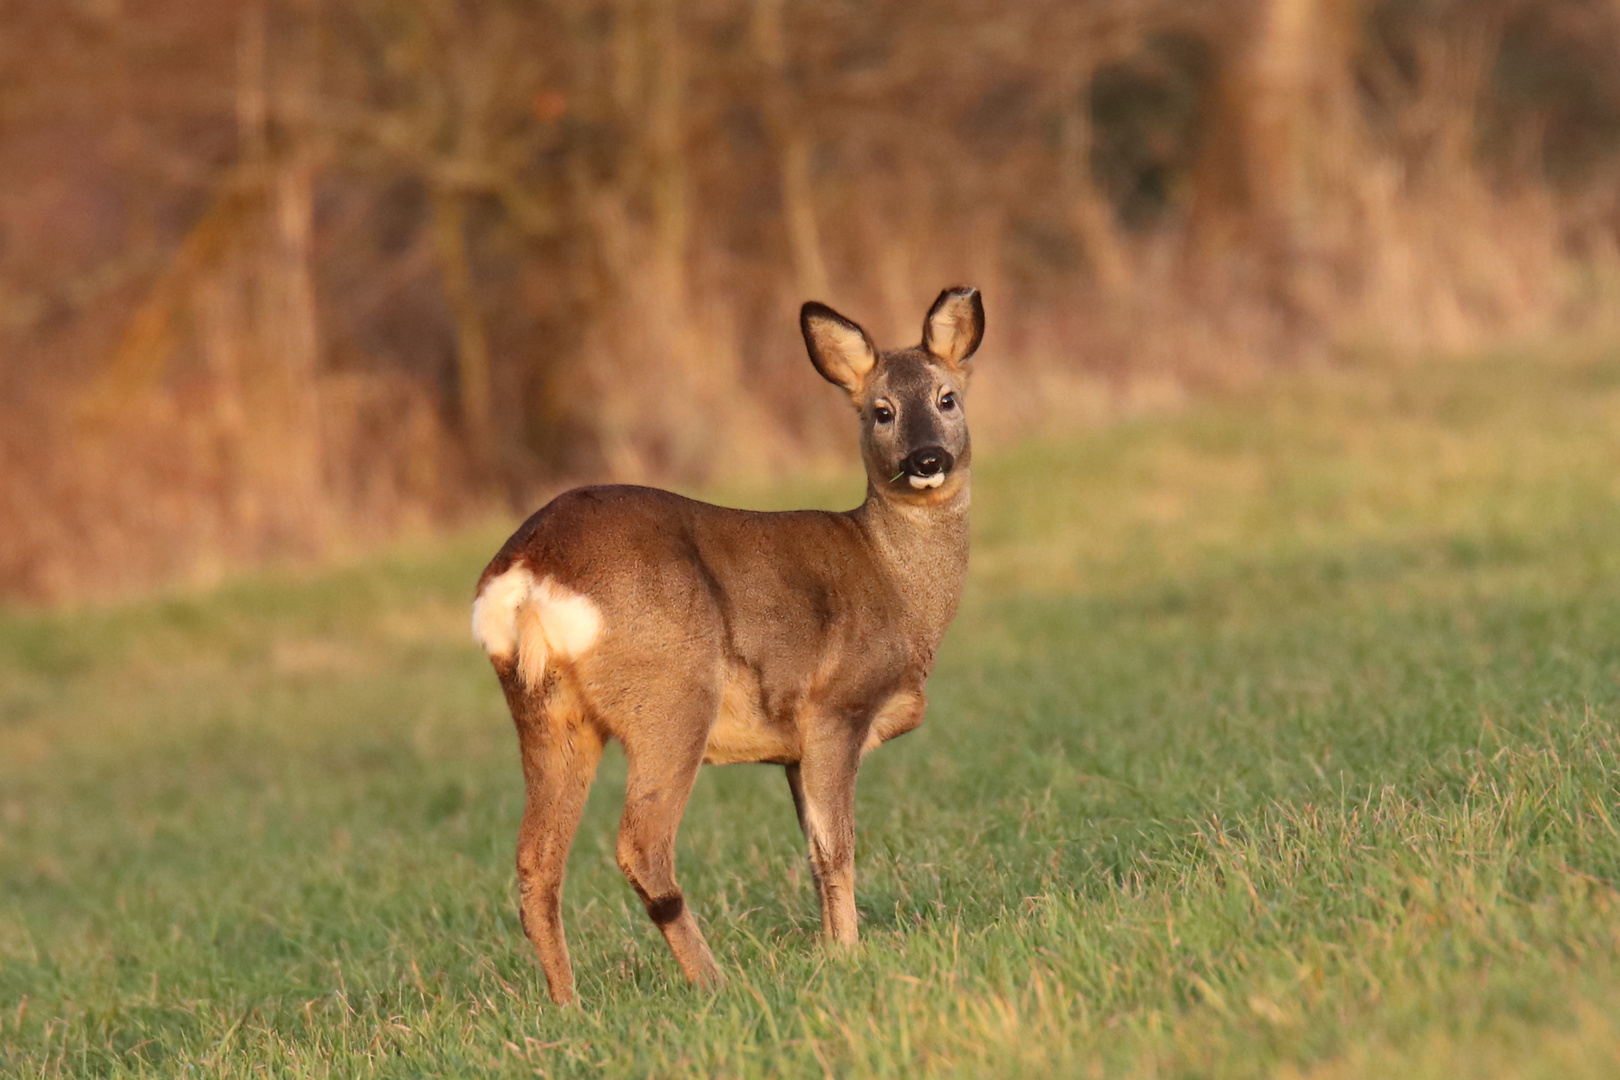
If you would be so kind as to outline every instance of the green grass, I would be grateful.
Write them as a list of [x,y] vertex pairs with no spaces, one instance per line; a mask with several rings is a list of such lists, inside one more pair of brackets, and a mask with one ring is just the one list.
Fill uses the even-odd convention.
[[[816,946],[816,907],[779,768],[705,769],[680,836],[681,879],[731,982],[713,997],[690,991],[612,861],[623,760],[605,763],[571,860],[565,904],[583,1008],[554,1009],[516,921],[511,853],[522,796],[514,740],[495,682],[466,629],[470,585],[499,535],[475,536],[317,575],[260,575],[217,591],[96,611],[0,614],[0,1073],[6,1076],[833,1075],[1612,1077],[1620,1059],[1620,351],[1575,345],[1535,353],[1283,376],[1256,391],[1082,438],[982,454],[976,477],[976,545],[970,590],[932,682],[929,723],[867,759],[858,799],[861,950],[831,959]],[[847,501],[848,482],[769,496],[768,503]]]

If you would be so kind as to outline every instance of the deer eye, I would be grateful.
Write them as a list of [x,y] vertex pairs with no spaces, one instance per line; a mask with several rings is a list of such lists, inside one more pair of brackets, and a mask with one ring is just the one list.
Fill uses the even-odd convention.
[[873,413],[876,422],[882,424],[886,424],[892,421],[894,417],[893,409],[888,405],[884,403],[879,403],[874,406]]
[[956,408],[957,404],[957,398],[954,392],[948,392],[940,399],[939,406],[940,410],[945,411],[950,411]]

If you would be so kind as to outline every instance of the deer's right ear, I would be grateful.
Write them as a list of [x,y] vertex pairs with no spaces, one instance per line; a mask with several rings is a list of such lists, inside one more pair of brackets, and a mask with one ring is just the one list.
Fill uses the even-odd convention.
[[951,367],[960,369],[974,355],[983,339],[985,323],[982,299],[977,289],[965,285],[944,290],[935,301],[925,320],[923,345],[925,350]]
[[876,363],[877,355],[874,345],[863,329],[825,305],[817,302],[807,302],[801,309],[801,328],[812,363],[824,378],[841,387],[853,397],[858,396]]

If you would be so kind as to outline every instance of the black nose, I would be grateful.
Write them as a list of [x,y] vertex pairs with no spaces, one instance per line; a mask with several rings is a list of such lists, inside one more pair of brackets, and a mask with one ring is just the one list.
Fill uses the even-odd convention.
[[932,446],[922,448],[907,456],[902,463],[902,470],[907,474],[920,477],[928,477],[943,473],[948,473],[953,466],[954,460],[951,454],[942,447]]

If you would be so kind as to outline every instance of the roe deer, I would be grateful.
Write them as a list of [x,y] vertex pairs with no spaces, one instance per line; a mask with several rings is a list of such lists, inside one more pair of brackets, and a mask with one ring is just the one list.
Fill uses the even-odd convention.
[[956,611],[967,567],[970,445],[962,398],[985,325],[981,298],[974,288],[943,291],[926,316],[921,346],[879,353],[864,330],[818,302],[802,307],[801,328],[815,369],[848,394],[859,414],[868,495],[852,512],[752,512],[722,508],[642,486],[599,486],[569,490],[529,518],[504,545],[481,575],[473,610],[473,631],[493,663],[518,730],[526,791],[517,855],[521,918],[558,1004],[573,1000],[573,978],[559,906],[565,863],[605,740],[619,739],[627,755],[627,790],[616,850],[618,862],[691,983],[714,984],[721,974],[674,877],[674,839],[700,765],[759,761],[784,765],[819,895],[824,938],[839,946],[857,941],[853,863],[855,774],[864,753],[920,724],[937,647]]

